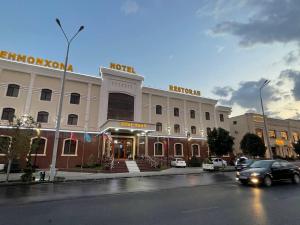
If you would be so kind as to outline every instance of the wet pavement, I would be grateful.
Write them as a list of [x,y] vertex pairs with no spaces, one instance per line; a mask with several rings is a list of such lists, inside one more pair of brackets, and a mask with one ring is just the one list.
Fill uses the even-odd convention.
[[96,182],[33,185],[29,186],[14,186],[0,187],[0,225],[17,225],[21,224],[36,225],[44,224],[81,225],[173,225],[195,224],[224,225],[300,225],[300,185],[294,185],[289,183],[277,184],[270,188],[242,186],[234,182],[234,173],[224,173],[205,173],[197,175],[184,175],[104,180]]
[[181,187],[187,187],[213,184],[221,182],[230,182],[234,181],[234,172],[219,172],[217,173],[203,173],[195,175],[175,175],[165,176],[143,177],[126,178],[116,179],[105,179],[97,181],[70,182],[66,183],[46,184],[25,185],[11,186],[0,186],[0,205],[7,204],[26,203],[73,198],[93,196],[130,192],[151,191]]

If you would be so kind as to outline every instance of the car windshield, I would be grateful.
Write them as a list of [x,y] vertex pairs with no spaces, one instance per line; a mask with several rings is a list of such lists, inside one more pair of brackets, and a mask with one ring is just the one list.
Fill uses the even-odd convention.
[[269,168],[270,166],[273,162],[274,161],[264,160],[259,160],[261,161],[256,161],[251,164],[250,167],[251,168]]

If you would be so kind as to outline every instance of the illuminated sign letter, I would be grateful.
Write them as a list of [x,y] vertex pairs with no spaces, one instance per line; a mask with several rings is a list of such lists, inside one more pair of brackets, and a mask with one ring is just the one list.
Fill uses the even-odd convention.
[[6,59],[7,57],[7,52],[5,51],[1,51],[0,54],[0,58],[2,58]]
[[44,64],[44,60],[40,58],[37,58],[36,61],[36,65],[38,65],[43,66]]
[[31,56],[27,57],[27,62],[30,64],[34,64],[35,60],[35,58]]
[[51,67],[51,61],[46,59],[45,61],[45,65],[43,66]]
[[8,55],[8,59],[11,60],[16,60],[16,54],[14,53],[9,53]]
[[67,70],[71,72],[73,72],[73,68],[71,64],[69,66],[68,64]]
[[25,63],[26,61],[26,55],[22,55],[18,54],[17,59],[17,61],[21,62],[19,61],[21,61]]
[[55,61],[52,63],[52,67],[54,68],[58,68],[59,67],[59,63]]

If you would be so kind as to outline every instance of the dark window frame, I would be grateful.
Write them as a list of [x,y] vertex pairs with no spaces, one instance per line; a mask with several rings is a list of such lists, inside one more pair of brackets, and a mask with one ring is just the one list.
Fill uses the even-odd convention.
[[180,133],[180,125],[178,124],[174,124],[174,133],[176,133],[176,134]]
[[78,122],[78,115],[76,114],[69,114],[68,117],[67,125],[70,125],[77,126]]
[[[154,145],[154,156],[163,156],[164,154],[164,146],[162,142],[155,142]],[[161,154],[156,154],[157,152],[157,150],[160,150],[161,152]],[[158,144],[161,148],[162,149],[159,149],[157,147]]]
[[194,115],[196,114],[195,110],[190,110],[190,117],[191,119],[195,119],[196,116]]
[[18,97],[19,95],[20,85],[14,84],[8,84],[7,93],[6,91],[6,96],[11,97]]
[[174,107],[174,115],[175,117],[179,117],[180,114],[179,109],[178,107]]
[[40,100],[43,101],[51,101],[52,95],[52,90],[48,89],[42,89],[41,91]]
[[209,112],[205,112],[205,116],[206,120],[210,120],[210,113]]
[[49,116],[49,112],[43,111],[39,111],[37,115],[37,122],[42,123],[48,123]]
[[78,93],[71,93],[70,98],[70,104],[74,104],[79,105],[80,103],[80,98],[82,96]]
[[130,121],[134,121],[134,117],[135,97],[133,96],[128,94],[117,92],[111,92],[110,94],[109,92],[108,102],[107,119],[121,120]]
[[162,106],[160,105],[156,105],[156,115],[162,115]]
[[219,114],[219,116],[220,122],[224,122],[224,114]]
[[191,126],[191,134],[196,134],[197,132],[196,126]]
[[3,108],[1,118],[1,120],[9,120],[7,121],[12,122],[15,116],[15,110],[14,108],[6,107],[7,108]]
[[158,132],[162,132],[162,123],[158,122],[156,124],[156,131]]
[[[69,156],[68,155],[72,156],[76,156],[77,154],[76,150],[77,150],[78,141],[77,140],[65,139],[64,142],[63,151],[63,155]],[[73,148],[74,146],[74,153],[73,151],[72,147]]]

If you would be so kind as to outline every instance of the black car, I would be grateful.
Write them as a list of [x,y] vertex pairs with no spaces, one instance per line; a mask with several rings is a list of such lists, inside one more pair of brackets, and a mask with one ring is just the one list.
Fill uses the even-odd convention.
[[294,184],[299,184],[300,180],[300,168],[286,161],[282,160],[259,160],[252,163],[248,168],[236,173],[236,180],[244,184],[256,184],[254,185],[262,184],[266,186],[271,186],[274,181],[278,181],[291,180]]
[[247,159],[243,158],[243,159],[237,161],[236,166],[235,164],[235,169],[239,171],[244,169],[250,166],[254,161],[253,159]]

